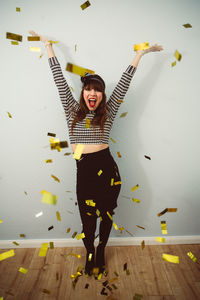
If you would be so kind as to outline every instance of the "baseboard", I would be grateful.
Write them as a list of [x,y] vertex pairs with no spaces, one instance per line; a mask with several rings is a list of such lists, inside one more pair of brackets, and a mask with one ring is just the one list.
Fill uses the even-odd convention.
[[[140,245],[143,240],[144,240],[146,245],[156,245],[183,244],[200,244],[200,238],[199,234],[194,236],[166,236],[165,238],[166,242],[164,243],[165,244],[156,242],[155,237],[119,237],[121,238],[115,237],[111,237],[108,242],[108,246],[129,246]],[[13,244],[13,240],[0,240],[0,249],[21,248],[40,248],[42,244],[43,243],[54,242],[54,247],[82,247],[84,243],[80,240],[76,240],[71,238],[68,239],[54,239],[50,240],[44,239],[39,239],[15,240],[19,245],[20,246],[15,246],[17,245]],[[96,243],[97,245],[97,240]]]

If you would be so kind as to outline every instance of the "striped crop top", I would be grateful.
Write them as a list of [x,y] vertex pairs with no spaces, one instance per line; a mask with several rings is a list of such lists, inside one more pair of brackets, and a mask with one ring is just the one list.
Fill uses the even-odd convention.
[[108,144],[109,140],[109,137],[112,126],[114,120],[120,105],[120,101],[119,103],[118,100],[123,100],[128,89],[132,78],[137,68],[129,65],[125,72],[123,72],[122,76],[106,104],[107,112],[107,118],[104,124],[104,135],[102,135],[102,131],[99,126],[95,128],[94,132],[91,125],[90,128],[86,128],[86,119],[89,119],[91,121],[95,114],[95,111],[90,111],[82,121],[76,123],[73,129],[73,136],[71,130],[71,126],[73,119],[72,107],[77,111],[80,109],[80,104],[75,100],[67,83],[64,77],[59,63],[56,57],[51,57],[53,58],[49,58],[49,64],[52,71],[55,83],[58,89],[59,94],[65,113],[69,131],[69,138],[71,144]]

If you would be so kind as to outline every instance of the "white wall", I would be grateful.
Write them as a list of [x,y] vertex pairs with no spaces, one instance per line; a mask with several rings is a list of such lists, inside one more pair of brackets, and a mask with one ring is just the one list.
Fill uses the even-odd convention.
[[[1,67],[0,76],[1,87],[0,92],[0,138],[1,144],[0,167],[0,218],[3,222],[0,226],[0,240],[18,239],[20,233],[25,233],[27,239],[50,238],[69,238],[72,234],[66,234],[67,227],[71,227],[71,231],[81,231],[81,226],[78,209],[75,205],[76,164],[71,156],[64,156],[65,151],[59,152],[50,150],[48,132],[55,132],[60,140],[69,140],[64,114],[48,63],[44,47],[39,42],[27,43],[28,30],[31,29],[59,42],[54,48],[68,82],[75,90],[74,95],[78,99],[81,86],[79,77],[65,71],[66,62],[70,62],[93,70],[104,78],[107,85],[106,91],[109,96],[116,83],[134,56],[133,45],[146,41],[163,45],[164,51],[144,56],[132,81],[131,86],[116,118],[112,131],[111,136],[117,143],[110,142],[110,149],[119,167],[122,179],[122,187],[114,220],[119,226],[123,226],[137,237],[146,236],[156,236],[161,234],[160,221],[166,219],[169,236],[200,235],[199,205],[200,189],[199,185],[200,171],[199,121],[200,101],[199,75],[200,63],[199,56],[200,42],[199,37],[200,23],[199,18],[200,4],[199,0],[143,0],[137,1],[91,0],[91,6],[82,12],[80,6],[84,1],[73,0],[17,1],[0,0],[0,63]],[[58,195],[58,202],[55,207],[41,203],[40,191],[44,189]],[[6,31],[23,35],[23,42],[14,47],[6,37]],[[177,207],[179,212],[157,217],[157,213],[167,207]],[[41,46],[45,55],[39,60],[39,54],[28,51],[30,46]],[[175,59],[173,55],[176,49],[182,54],[182,60],[172,69],[171,64]],[[113,229],[112,236],[128,236],[127,232],[123,235]],[[50,177],[51,173],[60,178],[61,183],[56,182]],[[60,211],[62,221],[58,222],[56,218],[56,210]],[[141,187],[133,193],[130,189],[138,183]],[[131,201],[132,197],[139,198],[142,202],[138,204]],[[183,25],[190,22],[193,27],[187,30]],[[53,159],[53,164],[45,164],[44,159]],[[124,118],[119,117],[121,113],[128,111],[128,115]],[[34,215],[42,210],[44,214],[38,218]],[[138,229],[136,225],[144,226],[147,230]],[[21,7],[21,13],[15,11],[16,7]],[[116,151],[120,151],[122,158],[118,158]],[[144,159],[144,155],[150,156],[151,160]],[[11,113],[12,119],[8,118],[7,111]],[[55,229],[47,231],[52,224]],[[77,43],[77,53],[73,50]],[[66,190],[72,191],[71,195]]]

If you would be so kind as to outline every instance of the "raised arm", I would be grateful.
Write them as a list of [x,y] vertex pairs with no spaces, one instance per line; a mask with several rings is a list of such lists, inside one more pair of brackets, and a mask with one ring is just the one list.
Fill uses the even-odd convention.
[[62,72],[61,67],[56,56],[55,55],[52,45],[48,40],[48,39],[43,36],[38,34],[33,31],[28,31],[34,36],[39,36],[41,41],[43,42],[46,48],[49,60],[49,64],[53,75],[54,81],[58,89],[59,94],[67,119],[69,118],[71,113],[72,107],[74,107],[78,110],[79,105],[75,99],[74,98],[69,87],[65,78]]

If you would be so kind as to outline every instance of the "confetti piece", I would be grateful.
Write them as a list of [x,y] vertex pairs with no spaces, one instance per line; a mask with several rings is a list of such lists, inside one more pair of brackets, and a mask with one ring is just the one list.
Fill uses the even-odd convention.
[[71,153],[68,152],[63,155],[67,156],[71,154]]
[[59,153],[61,150],[60,144],[60,140],[57,138],[58,139],[54,139],[53,137],[49,140],[50,142],[51,151],[52,150],[58,149],[57,150]]
[[188,23],[187,24],[183,24],[184,27],[187,28],[192,28],[192,25]]
[[9,118],[12,118],[11,114],[8,112],[7,111]]
[[112,288],[109,286],[107,286],[107,289],[110,291],[112,291]]
[[73,237],[74,239],[77,234],[77,232],[74,232],[72,236],[72,239]]
[[13,244],[16,244],[14,245],[19,246],[19,243],[18,243],[14,241]]
[[171,63],[171,67],[174,67],[176,65],[176,61],[175,61]]
[[48,42],[52,44],[56,44],[60,42],[58,41],[48,40]]
[[119,274],[115,271],[114,272],[114,273],[118,278]]
[[76,236],[77,240],[79,240],[85,238],[85,235],[86,234],[82,233]]
[[147,42],[143,42],[145,43],[135,44],[134,47],[134,51],[143,50],[144,49],[148,49],[149,47],[149,43]]
[[148,156],[144,155],[144,157],[150,160],[152,159]]
[[103,274],[104,273],[101,273],[99,274],[97,279],[100,280]]
[[179,263],[179,257],[177,256],[166,254],[163,253],[162,256],[163,260],[173,263]]
[[120,227],[119,229],[121,232],[119,233],[122,233],[125,228],[124,227]]
[[132,198],[132,201],[138,203],[140,203],[140,200],[135,198]]
[[50,249],[54,249],[54,242],[50,242],[49,245],[50,243]]
[[25,191],[24,192],[27,196],[27,192]]
[[95,72],[91,70],[75,65],[70,63],[68,63],[66,67],[66,71],[68,71],[81,76],[84,76],[86,72],[87,73],[94,74]]
[[42,210],[41,212],[38,213],[34,216],[37,218],[43,215],[43,214]]
[[115,284],[112,284],[113,287],[116,291],[117,288]]
[[55,227],[53,225],[49,227],[48,230],[49,231],[53,229]]
[[110,140],[114,143],[116,143],[116,141],[114,141],[111,137]]
[[22,267],[20,267],[19,269],[19,273],[20,272],[24,274],[26,274],[28,271],[29,270]]
[[29,47],[29,50],[32,52],[40,52],[41,51],[41,47]]
[[145,228],[141,226],[137,225],[136,224],[137,227],[142,229],[145,230]]
[[110,219],[113,220],[113,219],[109,212],[107,210],[107,214]]
[[91,261],[92,257],[92,253],[90,253],[88,257],[88,261]]
[[121,118],[126,116],[128,112],[125,112],[120,115]]
[[57,134],[53,133],[48,132],[47,135],[48,136],[56,137],[56,135]]
[[39,56],[40,60],[42,58],[44,54],[43,53]]
[[6,38],[9,39],[10,39],[22,42],[22,37],[23,39],[22,35],[14,34],[15,33],[6,32]]
[[92,214],[88,212],[87,211],[87,215],[92,216]]
[[38,256],[43,257],[45,257],[48,249],[48,243],[43,243],[42,245]]
[[63,148],[67,148],[68,146],[68,142],[66,141],[60,141],[60,147]]
[[50,294],[50,291],[46,289],[41,290],[44,292],[42,293],[49,294]]
[[121,156],[120,152],[117,152],[118,157],[121,158]]
[[158,242],[165,243],[165,238],[157,237],[156,238],[157,243]]
[[113,186],[114,182],[114,178],[111,178],[111,186]]
[[76,257],[80,259],[81,257],[81,255],[73,253],[69,253],[70,256],[72,256]]
[[131,191],[135,191],[138,187],[139,189],[139,187],[138,183],[136,186],[131,189]]
[[97,208],[96,213],[98,217],[100,216],[100,212]]
[[91,5],[89,1],[87,1],[80,6],[82,9],[83,10],[90,6]]
[[16,7],[16,12],[20,12],[21,11],[20,7]]
[[73,158],[79,160],[80,159],[83,152],[84,146],[86,145],[82,144],[77,144],[77,146],[73,155]]
[[177,208],[167,208],[165,209],[161,212],[157,214],[157,216],[161,216],[165,214],[167,212],[177,212]]
[[18,41],[11,41],[11,44],[14,45],[19,45]]
[[20,237],[25,237],[25,234],[20,234]]
[[125,263],[123,267],[123,270],[126,271],[127,269],[127,263]]
[[3,300],[3,297],[0,297],[0,300]]
[[0,224],[3,223],[3,220],[0,220]]
[[127,268],[126,273],[126,275],[130,275],[130,272]]
[[52,159],[47,159],[46,161],[45,159],[45,163],[52,163]]
[[166,221],[161,221],[161,226],[162,234],[168,234],[166,225]]
[[104,172],[101,170],[99,170],[98,175],[99,176]]
[[0,254],[0,261],[1,261],[10,257],[14,256],[15,254],[14,250],[11,250]]
[[27,36],[27,40],[30,41],[40,41],[40,36]]
[[86,284],[85,287],[85,289],[88,289],[89,285],[90,284]]
[[179,61],[181,60],[182,56],[178,51],[177,49],[174,54],[175,58]]
[[134,235],[129,232],[129,231],[125,229],[126,232],[133,237]]
[[123,103],[125,101],[121,100],[117,100],[118,103]]
[[104,291],[107,289],[103,288],[101,291],[101,295],[109,295]]
[[193,252],[188,252],[187,254],[193,261],[194,262],[198,261],[197,260],[197,258],[191,253]]
[[57,220],[60,221],[61,221],[61,217],[59,211],[56,211]]
[[60,181],[57,177],[52,174],[51,175],[51,176],[55,181],[60,182]]
[[96,205],[95,201],[94,203],[93,200],[87,200],[85,201],[88,206],[90,206],[95,207]]
[[75,44],[75,53],[77,50],[77,44]]
[[69,233],[71,229],[72,228],[68,228],[67,231],[67,233]]
[[89,129],[90,127],[90,121],[87,117],[85,121],[86,122],[85,125],[85,127]]
[[134,298],[133,296],[133,300],[141,300],[142,297],[143,299],[143,295],[135,293]]
[[143,240],[141,244],[142,250],[145,248],[145,241]]
[[177,212],[177,208],[167,208],[168,212]]
[[60,273],[56,272],[56,281],[60,280],[59,279],[59,274]]
[[57,198],[59,198],[55,195],[54,195],[47,191],[43,190],[40,192],[42,195],[42,202],[48,204],[52,205],[56,205],[57,201]]
[[114,222],[113,221],[113,225],[116,231],[117,229],[118,231],[118,227],[116,223]]
[[116,181],[118,182],[114,182],[114,185],[120,185],[121,183],[121,181]]

